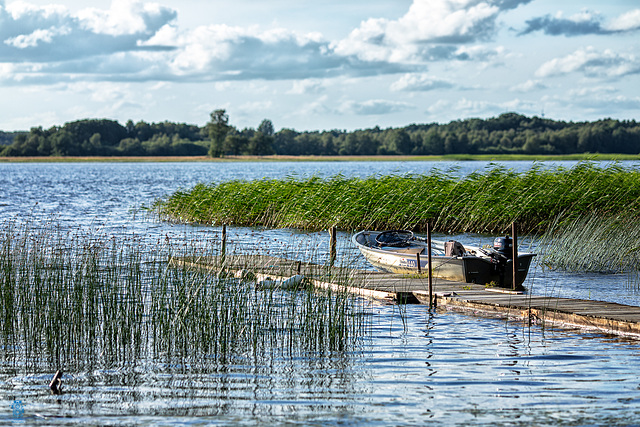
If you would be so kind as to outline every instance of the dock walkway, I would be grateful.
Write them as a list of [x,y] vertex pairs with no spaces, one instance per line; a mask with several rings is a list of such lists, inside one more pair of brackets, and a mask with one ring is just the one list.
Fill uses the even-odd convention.
[[[487,288],[481,285],[433,279],[434,304],[439,308],[468,311],[524,320],[529,323],[571,326],[613,334],[640,337],[640,307],[630,306],[615,303],[532,295],[498,288]],[[426,275],[404,275],[340,267],[334,267],[262,255],[234,255],[224,257],[191,257],[175,258],[170,261],[173,265],[216,270],[223,270],[236,274],[247,272],[255,275],[257,281],[269,279],[273,281],[283,281],[297,275],[303,276],[307,282],[317,287],[344,291],[386,303],[429,303],[428,281]]]

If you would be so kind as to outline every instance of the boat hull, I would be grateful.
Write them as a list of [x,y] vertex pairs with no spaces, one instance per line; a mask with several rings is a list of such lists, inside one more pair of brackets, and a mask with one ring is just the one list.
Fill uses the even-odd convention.
[[[436,255],[432,257],[432,269],[433,277],[454,281],[482,284],[492,284],[505,287],[513,287],[512,260],[508,260],[500,269],[489,257],[482,257],[471,255],[465,255],[456,257]],[[361,232],[354,236],[353,241],[368,261],[378,270],[392,273],[405,274],[418,274],[418,258],[420,263],[420,272],[427,274],[428,270],[428,262],[425,247],[421,249],[419,245],[401,249],[387,249],[374,247],[376,232]],[[518,256],[518,264],[516,282],[516,287],[520,288],[527,276],[531,261],[535,254],[523,253]]]

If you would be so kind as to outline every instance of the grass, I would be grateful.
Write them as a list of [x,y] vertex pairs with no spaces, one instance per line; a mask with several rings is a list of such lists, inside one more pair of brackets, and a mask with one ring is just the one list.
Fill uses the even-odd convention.
[[[0,229],[0,358],[25,365],[27,371],[41,368],[71,370],[133,366],[150,359],[171,361],[177,358],[194,366],[204,363],[221,366],[236,358],[251,358],[257,365],[267,357],[301,354],[323,354],[347,351],[357,346],[366,329],[359,300],[347,294],[306,289],[298,292],[259,289],[254,282],[229,277],[224,271],[169,267],[168,258],[173,256],[215,255],[216,243],[192,241],[179,245],[167,239],[150,244],[136,235],[106,236],[97,231],[67,230],[53,223],[39,224],[7,222]],[[229,242],[227,252],[239,251]]]
[[601,212],[610,215],[622,214],[635,219],[640,215],[640,171],[615,164],[600,168],[587,161],[569,169],[559,168],[544,170],[538,166],[521,174],[497,165],[458,179],[453,173],[432,172],[428,175],[404,176],[377,176],[366,178],[348,178],[340,175],[325,179],[314,177],[302,181],[291,178],[225,182],[218,184],[199,184],[188,190],[175,192],[166,199],[157,201],[154,206],[162,218],[176,222],[249,226],[286,227],[311,230],[326,229],[334,225],[345,230],[374,229],[406,229],[424,231],[428,222],[438,232],[475,232],[506,233],[515,221],[521,233],[543,233],[553,225],[563,226],[557,219],[570,222],[582,217],[585,212]]

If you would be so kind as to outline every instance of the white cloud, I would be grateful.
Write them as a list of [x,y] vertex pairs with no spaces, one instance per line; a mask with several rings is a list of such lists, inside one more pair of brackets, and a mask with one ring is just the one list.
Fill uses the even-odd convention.
[[391,84],[391,90],[396,91],[429,91],[439,89],[446,89],[454,87],[454,84],[447,80],[439,79],[424,73],[422,74],[406,74],[396,81]]
[[471,46],[463,45],[456,49],[452,59],[479,61],[485,61],[505,55],[505,50],[502,46],[494,47],[488,47],[480,45]]
[[64,62],[80,60],[100,56],[106,57],[115,53],[163,49],[163,46],[153,46],[146,42],[159,30],[175,19],[176,14],[174,10],[151,3],[143,3],[138,0],[114,0],[110,10],[87,9],[75,15],[64,7],[54,6],[39,7],[22,2],[12,2],[6,8],[0,7],[0,53],[0,62],[9,62],[24,63],[33,62],[51,64],[51,76],[57,72],[56,66]]
[[[481,39],[494,32],[495,19],[500,12],[530,0],[436,0],[428,5],[426,0],[415,0],[407,14],[397,20],[375,19],[366,21],[345,40],[332,43],[316,32],[304,34],[279,28],[263,30],[256,26],[244,27],[219,24],[180,30],[175,23],[177,12],[173,9],[140,0],[113,0],[109,9],[86,8],[74,14],[63,8],[43,8],[20,3],[12,3],[11,13],[0,8],[0,33],[0,62],[33,63],[44,64],[38,77],[43,84],[48,78],[52,83],[80,78],[111,81],[202,81],[317,79],[339,76],[366,76],[414,71],[417,65],[429,61],[456,60],[467,61],[485,61],[501,53],[500,49],[481,46],[458,46],[454,43]],[[319,84],[307,82],[293,88],[290,93],[321,91]],[[360,38],[362,34],[362,45],[353,51],[347,47]],[[382,37],[379,52],[373,40],[377,34]],[[23,82],[36,77],[25,75]]]
[[109,10],[90,8],[82,10],[77,14],[81,27],[97,34],[105,34],[115,36],[138,34],[152,34],[164,25],[176,18],[177,14],[174,10],[161,6],[156,3],[144,3],[140,0],[113,0]]
[[548,86],[539,80],[532,80],[530,79],[523,83],[515,85],[510,88],[510,91],[515,92],[520,92],[524,93],[547,89]]
[[132,96],[131,93],[130,86],[126,84],[107,82],[79,82],[75,83],[72,83],[67,86],[69,91],[82,94],[89,97],[93,101],[103,103],[109,102],[110,103],[124,100]]
[[273,101],[254,101],[243,104],[239,106],[239,110],[246,113],[249,112],[255,112],[268,111],[273,105]]
[[347,73],[365,74],[379,72],[377,68],[364,66],[360,61],[336,55],[318,33],[301,34],[279,28],[262,30],[255,26],[246,28],[223,25],[203,26],[181,32],[172,23],[176,16],[176,11],[151,3],[144,3],[138,0],[114,0],[109,10],[85,9],[74,16],[62,8],[41,8],[24,4],[12,4],[11,13],[0,7],[0,56],[0,62],[42,63],[40,79],[49,78],[51,83],[68,80],[71,74],[91,79],[138,81],[151,79],[169,81],[210,81],[323,77]]
[[574,89],[568,91],[564,94],[559,94],[549,97],[544,98],[545,102],[552,103],[556,106],[570,110],[579,110],[583,112],[588,112],[603,117],[611,117],[619,114],[640,109],[640,96],[630,96],[618,93],[619,91],[612,87],[608,86],[596,86],[598,87]]
[[[239,119],[245,122],[249,120],[249,118],[255,116],[259,117],[262,115],[264,117],[268,112],[273,110],[273,101],[250,101],[234,107],[230,109],[230,113],[235,117],[237,116]],[[257,128],[259,126],[260,122],[256,123],[252,125]]]
[[474,100],[466,98],[462,98],[456,101],[452,101],[441,99],[430,106],[427,110],[429,114],[437,116],[443,116],[442,112],[446,111],[458,118],[483,117],[489,117],[512,111],[523,112],[534,112],[538,107],[538,103],[526,100],[522,100],[517,98],[498,102],[483,100]]
[[634,30],[640,29],[640,9],[636,9],[621,15],[605,25],[604,28],[607,30],[615,32],[633,31]]
[[612,94],[618,91],[612,86],[596,86],[594,87],[583,87],[571,89],[566,93],[571,97],[584,97],[599,96],[603,94]]
[[66,35],[71,33],[71,28],[64,26],[59,28],[53,27],[46,29],[38,29],[29,34],[22,34],[12,38],[8,38],[3,42],[10,46],[20,49],[35,47],[42,43],[48,44],[51,43],[56,36]]
[[415,0],[407,14],[395,23],[390,24],[391,33],[398,41],[424,41],[465,42],[472,41],[492,35],[494,21],[501,8],[489,1],[465,0],[438,0],[434,1]]
[[573,15],[568,18],[563,18],[561,11],[554,16],[548,14],[544,16],[531,18],[527,22],[527,28],[520,32],[520,35],[527,34],[537,31],[541,31],[548,35],[554,35],[577,36],[593,34],[602,35],[635,31],[640,29],[640,9],[636,9],[625,13],[615,18],[608,22],[603,23],[604,20],[600,13],[587,10],[581,12]]
[[256,27],[243,28],[224,25],[209,25],[181,34],[171,43],[178,48],[170,60],[169,71],[177,76],[194,77],[209,80],[248,80],[255,79],[276,80],[330,77],[334,75],[363,74],[373,74],[383,72],[377,67],[369,67],[354,58],[347,58],[336,54],[330,48],[327,42],[322,40],[316,33],[304,34],[279,29],[263,31]]
[[416,109],[415,105],[404,102],[378,99],[377,99],[360,102],[350,101],[345,102],[339,109],[340,112],[361,115],[381,115],[401,112],[410,109]]
[[561,75],[576,72],[581,72],[590,77],[619,77],[630,74],[635,74],[640,73],[640,59],[634,55],[630,54],[619,54],[610,49],[599,51],[592,47],[582,48],[562,58],[555,58],[541,65],[536,72],[536,75],[540,77],[547,77]]
[[420,60],[424,43],[439,44],[454,44],[469,43],[492,38],[496,33],[496,21],[501,12],[516,7],[530,0],[501,1],[497,0],[415,0],[408,12],[398,20],[370,19],[364,22],[345,39],[334,44],[335,51],[343,55],[354,55],[363,60],[399,62]]
[[326,88],[323,82],[319,80],[315,79],[306,79],[294,81],[291,88],[287,93],[296,95],[311,94],[316,94],[324,92]]
[[55,19],[59,16],[65,16],[69,13],[67,8],[61,5],[55,5],[37,6],[24,1],[19,0],[10,3],[5,6],[6,11],[10,14],[12,19],[17,21],[26,18],[31,20],[36,19],[39,17],[46,20]]

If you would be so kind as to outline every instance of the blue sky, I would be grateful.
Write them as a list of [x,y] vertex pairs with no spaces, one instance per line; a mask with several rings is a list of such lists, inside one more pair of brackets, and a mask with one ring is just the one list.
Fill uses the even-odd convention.
[[83,118],[103,118],[152,122],[169,121],[205,125],[212,110],[226,108],[232,124],[238,128],[257,127],[264,118],[270,119],[277,130],[285,127],[299,130],[354,129],[404,126],[413,123],[442,123],[471,117],[490,118],[508,111],[568,121],[596,120],[603,117],[640,120],[640,1],[460,0],[329,0],[322,2],[306,0],[169,0],[156,2],[127,0],[99,1],[89,0],[0,0],[0,130],[26,130],[33,126],[48,127]]

